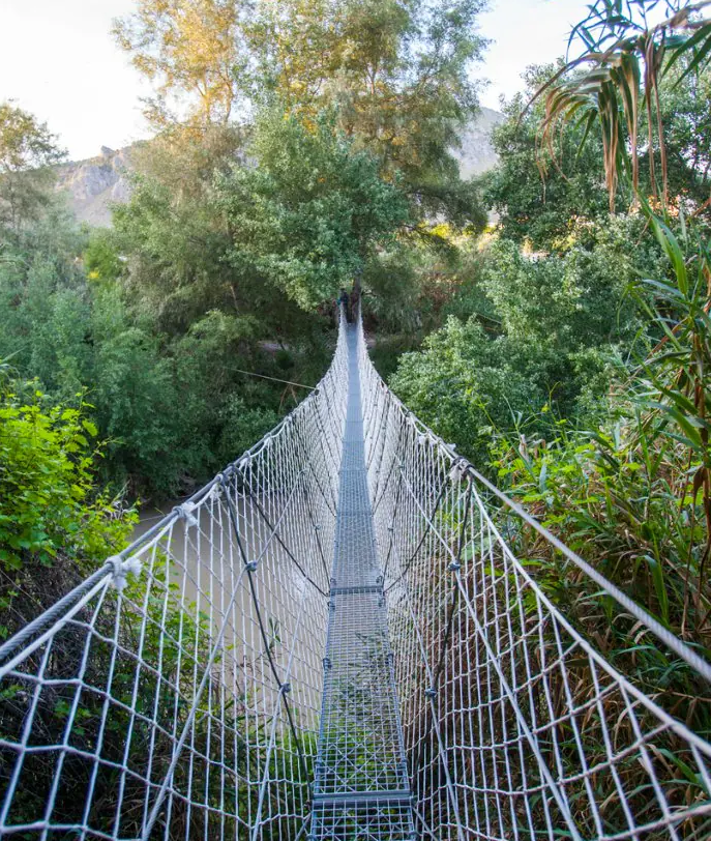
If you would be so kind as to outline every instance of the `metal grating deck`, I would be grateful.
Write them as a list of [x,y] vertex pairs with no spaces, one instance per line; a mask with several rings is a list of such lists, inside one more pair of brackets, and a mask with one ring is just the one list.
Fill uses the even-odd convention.
[[349,394],[341,470],[335,548],[331,580],[329,625],[324,662],[324,690],[318,752],[315,771],[311,839],[362,839],[408,841],[415,838],[410,792],[387,627],[387,611],[377,554],[366,472],[356,330],[349,326],[347,336],[349,355]]

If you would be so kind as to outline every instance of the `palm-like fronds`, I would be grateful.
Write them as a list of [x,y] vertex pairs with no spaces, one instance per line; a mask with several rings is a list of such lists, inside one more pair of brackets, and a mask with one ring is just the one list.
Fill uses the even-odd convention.
[[[604,152],[604,167],[611,211],[614,207],[619,174],[624,167],[630,166],[634,191],[639,187],[639,135],[643,112],[647,123],[651,190],[667,205],[668,199],[667,157],[659,98],[659,85],[665,74],[681,61],[685,66],[677,84],[688,74],[702,70],[711,60],[711,20],[703,17],[704,8],[711,7],[711,0],[691,3],[680,0],[596,0],[589,7],[589,15],[572,29],[569,47],[582,40],[584,47],[582,54],[570,60],[536,92],[532,101],[546,94],[546,110],[540,137],[552,156],[555,131],[572,122],[584,126],[583,145],[596,122],[600,125]],[[661,191],[658,185],[655,139],[657,144]],[[661,20],[653,24],[651,20],[661,16]]]

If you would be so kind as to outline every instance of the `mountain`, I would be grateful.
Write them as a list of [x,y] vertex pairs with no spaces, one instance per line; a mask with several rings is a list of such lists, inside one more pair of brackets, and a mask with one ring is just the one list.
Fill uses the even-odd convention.
[[[128,202],[131,191],[129,175],[132,169],[131,157],[136,147],[130,146],[116,151],[102,146],[100,155],[86,160],[63,164],[57,167],[57,189],[68,192],[70,206],[79,220],[98,227],[111,225],[111,204]],[[459,162],[462,178],[468,178],[478,175],[494,167],[498,160],[491,141],[493,129],[503,121],[503,115],[491,109],[482,108],[476,118],[464,131],[461,148],[454,153]]]
[[476,117],[465,130],[462,136],[462,144],[460,149],[454,151],[454,156],[459,160],[461,177],[467,179],[481,174],[495,167],[498,162],[498,157],[493,147],[492,140],[493,130],[505,120],[504,115],[492,109],[482,107]]
[[110,204],[115,203],[124,203],[128,201],[131,190],[129,177],[132,151],[135,147],[130,146],[116,151],[102,146],[100,155],[86,160],[61,164],[56,168],[57,178],[56,188],[68,194],[70,206],[78,220],[97,227],[107,227],[111,225],[111,215]]

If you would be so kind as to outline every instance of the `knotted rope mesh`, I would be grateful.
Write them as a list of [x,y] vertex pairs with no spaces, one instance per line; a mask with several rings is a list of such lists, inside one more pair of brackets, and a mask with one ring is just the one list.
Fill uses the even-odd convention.
[[451,839],[670,839],[708,839],[711,835],[711,746],[671,716],[609,664],[553,603],[536,580],[535,557],[517,556],[513,549],[525,527],[533,527],[538,537],[554,544],[565,562],[575,565],[610,600],[637,620],[635,639],[649,629],[673,650],[668,669],[686,668],[711,680],[711,667],[542,528],[417,420],[384,385],[371,363],[361,337],[359,367],[363,385],[366,450],[378,548],[384,567],[385,587],[417,829],[422,838]]
[[0,662],[0,834],[31,838],[295,838],[306,825],[323,680],[322,665],[347,382],[345,336],[341,335],[331,368],[316,391],[265,439],[119,557],[113,559],[52,610],[3,647]]
[[599,590],[670,649],[669,664],[709,679],[711,668],[530,518],[410,414],[380,380],[368,357],[361,326],[342,327],[333,363],[318,389],[274,431],[198,493],[0,648],[0,835],[34,839],[58,838],[411,839],[696,839],[711,838],[711,747],[606,661],[544,591],[522,536],[531,528]]

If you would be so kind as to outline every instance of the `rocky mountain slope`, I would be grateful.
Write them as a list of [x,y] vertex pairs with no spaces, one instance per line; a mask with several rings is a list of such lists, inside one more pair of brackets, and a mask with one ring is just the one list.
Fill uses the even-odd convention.
[[66,163],[57,167],[57,189],[67,193],[70,206],[78,219],[92,226],[102,227],[111,226],[111,203],[125,203],[130,198],[130,184],[128,176],[131,169],[131,146],[116,151],[102,146],[100,155],[86,160]]
[[[57,167],[57,189],[68,192],[70,206],[79,220],[93,226],[111,226],[111,203],[125,203],[130,196],[131,189],[129,176],[133,146],[118,150],[102,147],[100,155],[86,160],[63,164]],[[491,169],[498,162],[491,141],[492,130],[505,118],[493,109],[482,108],[478,116],[466,130],[463,136],[461,149],[456,150],[455,156],[459,162],[462,177],[470,178]]]
[[465,180],[481,174],[495,167],[498,162],[498,157],[492,145],[492,134],[495,128],[502,123],[505,118],[501,113],[489,108],[481,108],[479,114],[465,130],[463,134],[461,148],[453,152],[460,165],[460,174]]

